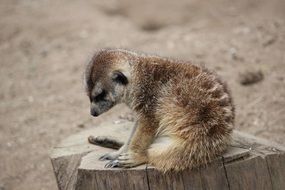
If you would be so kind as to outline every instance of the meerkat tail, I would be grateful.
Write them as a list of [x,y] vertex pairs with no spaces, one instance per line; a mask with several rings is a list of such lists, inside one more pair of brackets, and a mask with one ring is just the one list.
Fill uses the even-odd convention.
[[99,136],[95,137],[93,136],[89,136],[88,138],[88,142],[92,144],[108,148],[117,149],[118,149],[123,146],[124,142],[118,140],[113,138],[114,137],[104,136]]

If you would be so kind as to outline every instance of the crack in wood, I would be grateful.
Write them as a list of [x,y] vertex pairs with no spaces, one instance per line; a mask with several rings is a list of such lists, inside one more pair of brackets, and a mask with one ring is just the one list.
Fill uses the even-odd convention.
[[[231,189],[228,177],[227,171],[225,165],[225,160],[223,156],[222,157],[222,162],[225,175],[227,181],[228,189],[231,190]],[[242,156],[242,158],[243,158],[243,157]]]
[[148,166],[146,163],[146,168],[145,169],[147,181],[148,190],[152,190],[150,188],[149,177],[148,170]]
[[271,184],[272,190],[274,188],[273,185],[271,173],[269,167],[267,159],[265,157],[265,160],[268,172]]

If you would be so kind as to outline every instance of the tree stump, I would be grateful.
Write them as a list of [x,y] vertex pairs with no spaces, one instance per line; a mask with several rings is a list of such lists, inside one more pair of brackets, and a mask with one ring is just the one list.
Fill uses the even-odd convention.
[[124,120],[118,123],[106,122],[95,128],[81,132],[65,139],[57,146],[53,150],[51,154],[51,159],[59,190],[126,190],[130,189],[139,190],[194,190],[199,189],[224,190],[233,190],[238,189],[247,190],[277,190],[285,189],[285,148],[281,146],[253,136],[236,131],[234,132],[232,142],[226,153],[221,156],[211,164],[194,170],[187,170],[180,172],[174,172],[162,173],[158,171],[153,167],[148,165],[143,165],[135,168],[127,169],[116,169],[103,168],[108,161],[99,161],[98,158],[103,154],[114,150],[93,145],[88,143],[87,139],[89,135],[100,136],[112,136],[121,140],[127,139],[129,133],[129,129],[134,123]]

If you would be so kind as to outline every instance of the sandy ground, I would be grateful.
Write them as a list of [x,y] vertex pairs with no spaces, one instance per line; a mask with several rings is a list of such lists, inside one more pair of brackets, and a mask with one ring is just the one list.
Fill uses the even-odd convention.
[[[92,118],[89,114],[89,104],[82,85],[82,76],[84,65],[95,49],[106,47],[121,47],[189,60],[196,64],[204,65],[214,70],[227,81],[232,91],[237,109],[236,128],[243,131],[278,142],[285,145],[285,26],[285,2],[281,0],[268,1],[264,0],[239,1],[217,0],[207,1],[187,0],[176,1],[168,0],[148,1],[128,0],[87,0],[83,1],[71,0],[50,1],[46,0],[0,0],[0,104],[0,190],[26,190],[57,189],[48,155],[52,147],[66,136],[94,126],[104,120],[116,119],[119,115],[129,111],[123,106],[119,106],[98,118]],[[265,76],[261,82],[245,87],[239,83],[240,73],[260,70]]]

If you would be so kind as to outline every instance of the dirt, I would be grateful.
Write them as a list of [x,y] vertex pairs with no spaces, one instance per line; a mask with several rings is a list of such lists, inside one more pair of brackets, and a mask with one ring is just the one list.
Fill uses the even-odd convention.
[[264,78],[264,77],[263,73],[259,70],[260,71],[247,71],[243,73],[240,74],[239,78],[240,84],[245,85],[251,85],[259,82],[263,80]]
[[[237,1],[219,0],[206,1],[190,0],[173,1],[169,0],[146,1],[130,0],[89,0],[83,1],[73,0],[50,1],[46,0],[1,0],[0,9],[0,55],[1,59],[0,80],[0,190],[32,190],[57,189],[56,182],[48,155],[50,150],[62,139],[71,134],[93,127],[104,120],[115,120],[130,111],[121,104],[98,118],[92,118],[89,114],[89,103],[84,91],[82,77],[85,63],[96,49],[106,47],[122,47],[175,58],[191,60],[194,64],[203,65],[217,72],[228,83],[234,97],[236,108],[236,129],[241,130],[285,145],[285,42],[285,4],[283,0],[254,0],[250,1],[244,0]],[[265,75],[262,81],[248,86],[241,85],[238,78],[240,73],[259,70]]]

